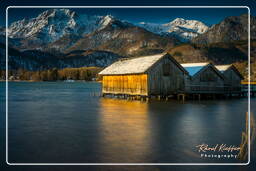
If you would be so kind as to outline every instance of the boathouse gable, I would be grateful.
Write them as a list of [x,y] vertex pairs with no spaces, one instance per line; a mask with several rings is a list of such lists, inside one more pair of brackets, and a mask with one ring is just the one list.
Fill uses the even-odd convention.
[[225,84],[226,86],[239,87],[241,84],[241,82],[244,78],[243,77],[240,73],[236,68],[235,66],[231,65],[216,65],[215,67],[222,73],[225,78]]
[[177,93],[184,90],[185,85],[184,76],[188,74],[186,70],[172,57],[168,54],[166,54],[165,57],[160,60],[156,63],[147,71],[148,75],[148,84],[149,94],[152,95],[164,95],[164,96]]

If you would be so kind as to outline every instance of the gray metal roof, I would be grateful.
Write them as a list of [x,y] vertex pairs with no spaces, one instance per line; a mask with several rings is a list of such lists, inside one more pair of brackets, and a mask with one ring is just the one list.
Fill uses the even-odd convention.
[[221,72],[223,72],[230,68],[232,65],[215,65],[216,68]]
[[158,55],[144,56],[135,58],[127,59],[122,59],[112,64],[103,70],[98,74],[102,75],[112,75],[131,74],[137,74],[146,72],[149,68],[165,55],[166,54],[156,54]]
[[245,79],[244,78],[242,75],[237,69],[234,65],[230,64],[228,65],[215,65],[216,68],[222,73],[229,69],[233,69],[239,76],[241,79]]
[[193,76],[197,73],[203,68],[209,64],[210,63],[185,63],[180,65],[185,68],[188,72],[190,76]]

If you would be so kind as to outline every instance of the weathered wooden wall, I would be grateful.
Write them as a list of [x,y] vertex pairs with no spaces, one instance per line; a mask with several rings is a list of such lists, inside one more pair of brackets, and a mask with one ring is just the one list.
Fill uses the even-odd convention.
[[229,69],[223,73],[223,74],[225,78],[225,84],[229,86],[236,87],[240,86],[241,84],[241,80],[242,80],[240,76],[231,68]]
[[222,77],[218,74],[216,72],[212,67],[207,67],[207,68],[193,77],[187,79],[186,82],[186,90],[187,92],[204,93],[222,93],[224,90],[224,81]]
[[[168,58],[163,58],[163,59],[159,61],[153,66],[148,71],[148,82],[149,94],[152,95],[169,95],[183,90],[184,88],[184,73],[173,61]],[[169,68],[169,75],[167,75],[166,76],[164,67],[165,63],[169,65],[168,70]]]
[[108,75],[103,76],[102,87],[102,92],[104,93],[119,94],[138,95],[143,95],[147,96],[148,95],[148,91],[147,80],[148,79],[147,74],[136,74],[132,75]]

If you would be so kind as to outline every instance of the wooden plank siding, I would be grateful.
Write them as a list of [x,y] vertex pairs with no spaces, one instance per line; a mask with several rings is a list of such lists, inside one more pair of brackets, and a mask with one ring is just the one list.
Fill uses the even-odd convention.
[[223,71],[224,78],[225,76],[225,81],[224,81],[226,89],[226,92],[240,92],[242,89],[241,82],[243,78],[234,70],[234,69],[230,68],[224,72]]
[[133,74],[131,75],[107,75],[103,76],[102,87],[102,92],[108,94],[106,93],[115,94],[119,94],[138,95],[143,95],[147,96],[148,94],[148,86],[147,84],[148,78],[147,74]]
[[218,73],[210,66],[203,68],[203,71],[198,72],[195,76],[186,79],[188,79],[186,82],[186,92],[193,93],[223,93],[224,91],[224,80],[222,76],[221,78],[220,74],[216,74]]
[[[152,95],[168,95],[175,94],[179,92],[184,90],[185,82],[184,84],[184,79],[185,73],[169,58],[164,58],[159,61],[147,71],[148,75],[149,94]],[[164,67],[167,65],[169,67]]]
[[223,73],[223,74],[226,79],[225,78],[225,83],[226,85],[234,87],[241,86],[241,83],[242,79],[233,69],[229,69],[224,72]]

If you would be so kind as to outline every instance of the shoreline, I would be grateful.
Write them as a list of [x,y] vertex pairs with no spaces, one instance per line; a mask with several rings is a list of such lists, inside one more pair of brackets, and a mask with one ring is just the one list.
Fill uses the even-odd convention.
[[[7,82],[5,81],[12,82],[63,82],[67,83],[68,81],[63,80],[49,81],[41,81],[27,80],[0,80],[0,82]],[[100,81],[91,81],[79,80],[75,80],[72,82],[102,82]]]

